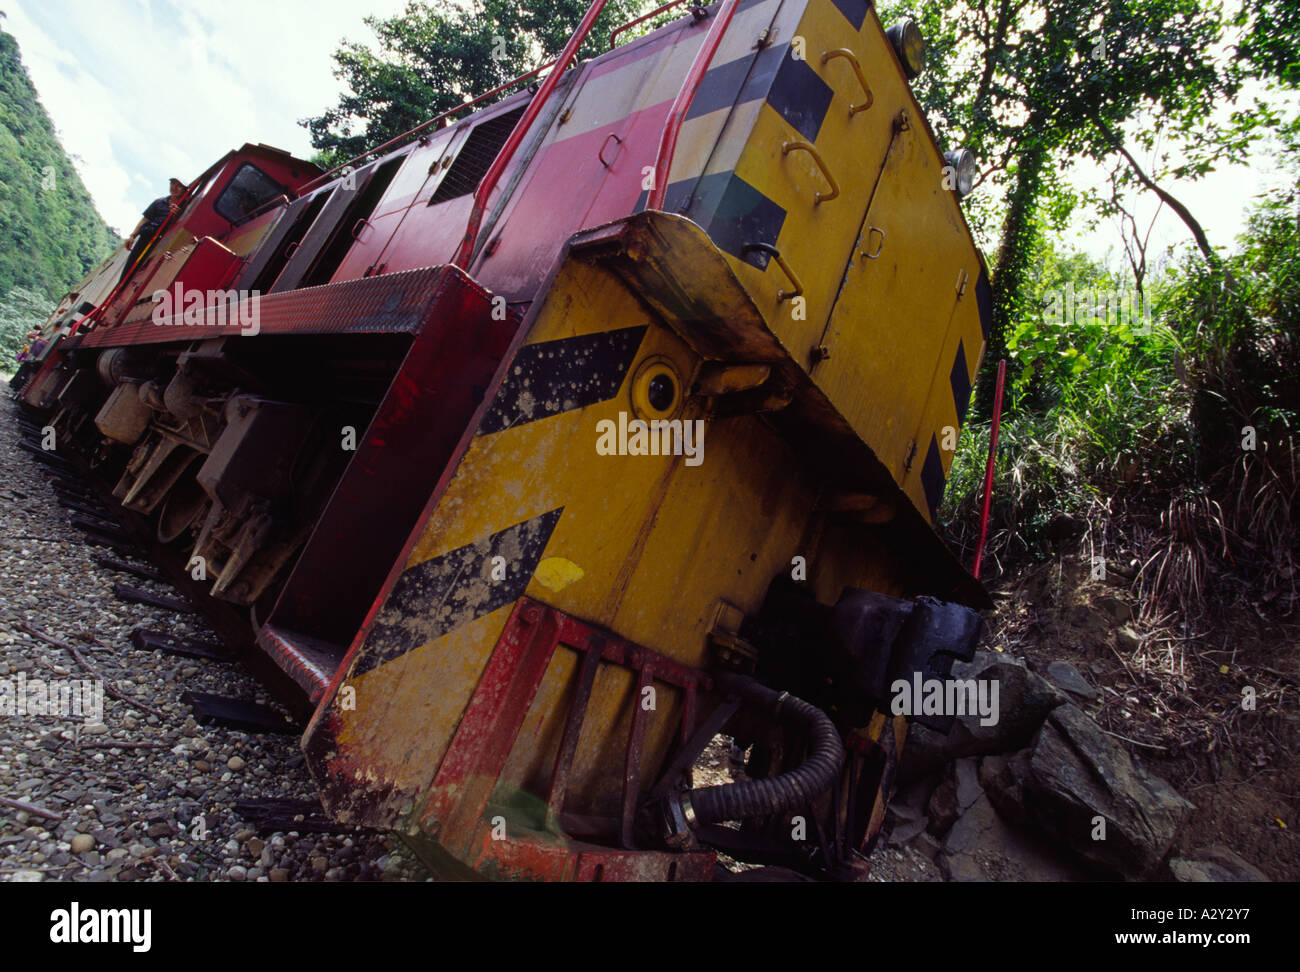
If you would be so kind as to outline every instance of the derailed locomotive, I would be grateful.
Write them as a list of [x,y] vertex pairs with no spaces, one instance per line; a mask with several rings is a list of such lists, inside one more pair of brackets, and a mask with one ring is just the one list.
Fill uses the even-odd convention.
[[[572,63],[604,0],[596,0],[545,80],[459,120],[437,119],[330,174],[270,147],[247,145],[213,164],[119,285],[122,250],[55,310],[50,347],[19,383],[23,402],[46,413],[62,450],[83,457],[126,510],[152,519],[160,555],[197,572],[213,599],[248,612],[259,659],[272,661],[294,710],[310,714],[301,745],[333,819],[398,831],[439,874],[557,880],[710,879],[717,852],[837,879],[858,876],[879,833],[908,723],[889,703],[895,679],[940,678],[974,650],[986,596],[932,529],[990,321],[989,275],[959,207],[972,159],[938,147],[907,83],[922,67],[922,40],[908,20],[884,30],[867,0],[723,0],[586,62]],[[690,765],[719,731],[751,750],[744,783],[691,789]]]

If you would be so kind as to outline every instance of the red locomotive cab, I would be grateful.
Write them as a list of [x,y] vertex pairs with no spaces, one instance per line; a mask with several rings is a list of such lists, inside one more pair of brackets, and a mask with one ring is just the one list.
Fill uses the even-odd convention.
[[247,144],[216,162],[189,187],[180,212],[160,229],[154,242],[140,262],[92,318],[92,326],[146,319],[152,314],[157,292],[173,292],[178,284],[185,291],[221,290],[231,284],[249,255],[256,251],[300,189],[321,172],[315,165],[271,146]]

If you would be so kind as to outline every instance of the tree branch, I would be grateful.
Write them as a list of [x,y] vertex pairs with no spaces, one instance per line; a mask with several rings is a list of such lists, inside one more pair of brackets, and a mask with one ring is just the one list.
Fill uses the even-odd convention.
[[1091,119],[1108,143],[1124,158],[1140,183],[1155,194],[1179,216],[1192,234],[1199,248],[1211,266],[1222,273],[1229,288],[1236,290],[1235,279],[1210,244],[1203,228],[1185,205],[1151,178],[1128,150],[1115,132],[1094,114]]

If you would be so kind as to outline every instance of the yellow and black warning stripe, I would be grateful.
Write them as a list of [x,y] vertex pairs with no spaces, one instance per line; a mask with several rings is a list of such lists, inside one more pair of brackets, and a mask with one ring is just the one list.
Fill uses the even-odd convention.
[[484,435],[608,400],[616,394],[640,347],[646,331],[646,326],[635,326],[528,344],[520,348],[491,406],[478,428],[476,435]]
[[[359,676],[440,636],[517,600],[525,592],[564,509],[558,508],[488,535],[478,542],[458,547],[404,570],[372,627],[365,649],[352,671]],[[500,558],[500,577],[491,576],[494,558]]]

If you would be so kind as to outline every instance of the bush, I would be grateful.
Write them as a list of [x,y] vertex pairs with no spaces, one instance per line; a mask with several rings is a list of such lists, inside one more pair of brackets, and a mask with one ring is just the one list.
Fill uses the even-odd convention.
[[[1104,524],[1120,497],[1162,510],[1163,531],[1177,541],[1163,556],[1184,561],[1190,548],[1198,559],[1182,574],[1203,577],[1206,558],[1218,558],[1241,571],[1272,570],[1292,577],[1296,537],[1298,457],[1294,442],[1300,408],[1300,244],[1293,193],[1265,201],[1252,216],[1237,253],[1217,269],[1192,256],[1147,286],[1153,308],[1150,327],[1098,311],[1097,292],[1123,291],[1124,282],[1082,255],[1040,254],[1036,299],[1049,319],[1021,319],[1008,340],[1008,383],[995,480],[988,555],[1047,554],[1050,541],[1062,537],[1062,518],[1075,520],[1074,531]],[[978,529],[989,428],[985,423],[968,426],[956,455],[940,517],[953,541],[971,552]],[[1084,313],[1053,322],[1051,312],[1066,285],[1094,294]]]

